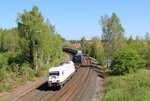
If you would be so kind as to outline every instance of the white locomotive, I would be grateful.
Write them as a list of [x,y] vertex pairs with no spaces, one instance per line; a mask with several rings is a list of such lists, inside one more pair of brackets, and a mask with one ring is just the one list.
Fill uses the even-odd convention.
[[70,79],[75,72],[75,67],[73,62],[71,61],[67,61],[69,62],[64,62],[62,63],[58,66],[50,68],[48,72],[48,86],[53,88],[56,87],[62,87],[65,83],[66,81]]

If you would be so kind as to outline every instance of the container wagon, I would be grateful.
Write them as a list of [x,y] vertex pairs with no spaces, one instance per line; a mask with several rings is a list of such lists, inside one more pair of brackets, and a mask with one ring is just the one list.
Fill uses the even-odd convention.
[[64,62],[59,65],[60,66],[53,67],[48,70],[48,87],[50,88],[54,88],[58,87],[61,88],[66,82],[67,81],[72,77],[75,72],[75,67],[73,62],[71,61],[67,61],[69,62]]
[[73,55],[77,54],[78,50],[74,48],[63,48],[63,51],[69,53]]
[[83,60],[83,54],[82,53],[78,53],[74,55],[73,58],[73,62],[76,63],[80,63],[81,64]]

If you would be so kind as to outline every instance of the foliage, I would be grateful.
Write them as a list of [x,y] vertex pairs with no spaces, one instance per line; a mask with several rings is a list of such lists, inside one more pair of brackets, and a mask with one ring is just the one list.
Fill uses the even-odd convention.
[[126,47],[116,52],[113,56],[112,62],[110,68],[111,69],[113,74],[118,74],[116,75],[124,74],[132,72],[135,72],[140,69],[144,67],[144,63],[143,65],[144,62],[138,53],[134,50],[128,47]]
[[[104,43],[105,53],[106,51],[107,61],[111,59],[111,65],[109,68],[112,74],[116,74],[109,77],[107,78],[106,89],[106,93],[103,101],[149,101],[150,95],[149,91],[150,89],[150,83],[149,76],[150,72],[145,70],[140,70],[142,67],[143,69],[146,64],[146,67],[150,67],[150,36],[148,32],[146,34],[144,38],[138,36],[134,37],[130,36],[129,38],[125,38],[124,35],[124,29],[121,24],[119,19],[115,13],[113,13],[111,17],[106,16],[102,16],[100,20],[100,24],[102,25],[102,32],[103,32],[102,36],[102,40]],[[114,75],[125,75],[124,76],[116,76]],[[132,74],[128,74],[129,73],[130,73],[133,72]],[[133,73],[136,72],[138,73]]]
[[34,77],[35,77],[36,74],[34,70],[30,68],[31,67],[27,64],[22,64],[22,67],[20,69],[20,75],[24,77],[25,78],[30,79]]
[[71,47],[71,43],[68,41],[63,39],[63,44],[64,42],[63,47]]
[[146,67],[150,67],[150,34],[147,32],[145,36],[144,40],[141,40],[141,45],[142,43],[141,47],[142,45],[141,50],[140,52],[142,53],[140,53],[142,57],[146,62],[145,65],[146,63]]
[[107,86],[105,95],[103,100],[106,101],[149,101],[150,99],[150,77],[149,79],[150,75],[150,71],[146,70],[140,70],[139,72],[135,73],[122,76],[109,76],[106,80],[106,86]]
[[93,57],[93,58],[97,59],[97,60],[99,64],[104,66],[106,62],[106,59],[103,45],[99,37],[93,37],[91,40],[91,42],[87,42],[84,36],[83,38],[81,38],[80,42],[82,51],[83,53],[88,55],[89,56]]
[[5,29],[0,29],[0,52],[15,51],[18,49],[18,44],[19,38],[17,29],[14,28],[9,30]]
[[[63,55],[62,49],[64,41],[60,34],[56,33],[55,28],[54,26],[50,24],[49,20],[45,20],[41,13],[42,12],[39,12],[37,5],[36,7],[35,5],[31,11],[24,10],[24,12],[23,13],[19,13],[17,19],[17,28],[7,29],[0,29],[0,92],[6,90],[11,90],[9,89],[14,88],[18,85],[23,84],[28,80],[30,80],[36,77],[36,76],[40,76],[43,71],[45,71],[53,65],[58,63],[63,57],[64,59],[64,53]],[[46,64],[48,68],[43,69]],[[14,85],[13,87],[10,85]]]
[[86,48],[85,43],[86,45],[86,41],[85,37],[82,37],[80,41],[81,47],[83,54],[87,53],[86,52]]
[[21,56],[24,56],[24,60],[28,61],[34,68],[36,72],[38,71],[39,67],[43,66],[44,63],[48,64],[52,62],[55,58],[60,58],[58,57],[62,56],[62,49],[63,43],[62,45],[62,40],[61,36],[55,33],[55,27],[50,24],[48,19],[45,23],[44,20],[44,19],[40,12],[38,11],[38,7],[34,6],[32,10],[33,11],[27,11],[25,10],[23,14],[19,14],[17,21],[18,25],[18,30],[21,38],[20,42],[21,52],[23,55]]
[[91,48],[91,43],[86,41],[85,37],[82,37],[80,41],[81,47],[83,54],[88,54],[86,55],[90,56]]
[[38,68],[38,63],[39,59],[38,61],[39,54],[38,54],[40,47],[42,35],[41,30],[43,27],[44,22],[44,18],[42,16],[40,12],[39,14],[38,7],[34,6],[32,10],[33,11],[27,11],[25,10],[23,14],[19,14],[17,21],[18,25],[18,30],[21,38],[20,42],[21,50],[23,54],[24,55],[26,60],[32,65],[33,65],[34,68],[35,66],[36,73]]
[[0,67],[0,82],[4,80],[5,78],[6,76],[7,78],[7,74],[6,67]]
[[106,62],[105,59],[106,61],[105,55],[104,48],[99,37],[93,37],[91,41],[91,49],[90,56],[91,56],[98,60],[99,64],[103,66],[104,66]]
[[145,64],[147,68],[148,66],[149,68],[150,64],[149,60],[150,61],[149,55],[150,57],[150,52],[149,54],[150,49],[150,45],[149,41],[150,43],[149,39],[150,41],[149,37],[149,33],[146,33],[144,40],[143,38],[139,38],[137,35],[135,41],[132,37],[131,35],[127,41],[128,46],[136,51],[142,58],[143,59],[145,60]]
[[103,34],[102,35],[102,39],[105,43],[104,42],[105,50],[107,59],[108,60],[106,61],[111,60],[112,56],[117,50],[122,48],[123,46],[124,48],[125,43],[124,32],[124,28],[122,26],[118,17],[114,12],[110,18],[106,15],[101,17],[100,23],[102,26],[102,30]]

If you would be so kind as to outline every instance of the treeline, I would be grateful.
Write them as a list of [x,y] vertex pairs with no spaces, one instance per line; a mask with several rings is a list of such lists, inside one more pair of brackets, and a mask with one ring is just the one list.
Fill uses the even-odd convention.
[[87,54],[87,55],[96,59],[97,59],[98,63],[99,64],[103,66],[106,64],[106,58],[104,49],[103,44],[100,38],[98,37],[93,37],[90,42],[87,42],[85,38],[86,37],[81,38],[80,42],[81,46],[81,47],[83,54]]
[[111,70],[111,73],[117,75],[129,73],[138,71],[140,69],[146,67],[150,67],[150,34],[147,32],[145,36],[143,37],[136,36],[134,39],[131,35],[129,38],[125,37],[124,32],[125,34],[125,30],[121,25],[119,17],[114,13],[113,13],[111,17],[106,16],[108,15],[102,16],[101,15],[101,19],[99,21],[100,24],[102,28],[101,28],[103,33],[101,38],[96,37],[92,38],[91,42],[87,42],[85,38],[82,38],[81,41],[81,45],[83,53],[87,54],[97,59],[99,63],[100,64],[107,67]]
[[28,11],[24,10],[24,11],[25,12],[18,14],[17,21],[17,26],[16,28],[8,29],[0,29],[0,82],[4,82],[7,77],[7,80],[10,79],[14,79],[17,77],[21,77],[29,79],[35,76],[39,76],[42,70],[46,69],[47,65],[48,65],[49,69],[50,67],[49,65],[54,63],[57,62],[64,57],[62,50],[64,40],[61,37],[55,30],[54,26],[50,24],[49,20],[45,20],[41,13],[39,12],[38,7],[34,6],[32,10]]

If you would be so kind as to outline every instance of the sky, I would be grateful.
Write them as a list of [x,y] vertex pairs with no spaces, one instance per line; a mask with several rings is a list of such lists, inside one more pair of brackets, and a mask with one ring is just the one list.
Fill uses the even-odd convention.
[[88,40],[95,36],[97,36],[101,37],[102,33],[101,26],[99,23],[100,17],[106,15],[111,16],[113,12],[115,12],[119,18],[121,23],[125,30],[125,36],[129,37],[131,34],[134,38],[136,35],[140,36],[144,36],[146,32],[150,32],[150,0],[5,0],[1,0],[0,5],[0,28],[10,28],[17,27],[16,21],[18,13],[22,13],[25,9],[29,11],[32,10],[33,5],[34,6],[38,6],[40,12],[41,12],[45,19],[49,19],[51,23],[51,24],[55,26],[57,32],[64,38],[68,40],[80,40],[83,36]]

